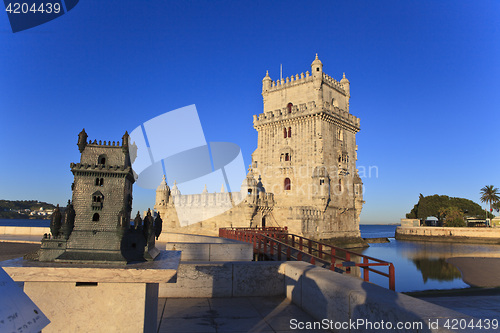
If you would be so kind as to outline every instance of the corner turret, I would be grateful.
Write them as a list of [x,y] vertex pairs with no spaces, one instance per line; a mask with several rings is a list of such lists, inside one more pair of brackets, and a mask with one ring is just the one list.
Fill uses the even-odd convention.
[[318,55],[316,52],[316,56],[314,61],[312,62],[311,67],[311,72],[314,80],[315,79],[322,79],[323,69],[322,71],[323,66],[322,62],[318,59]]
[[263,94],[270,90],[271,88],[272,80],[269,75],[267,70],[266,72],[266,76],[263,78],[262,83],[262,92]]
[[181,195],[181,193],[179,189],[178,188],[176,181],[175,180],[173,186],[171,190],[171,195],[173,196],[177,196]]
[[154,209],[158,210],[158,207],[167,205],[169,202],[170,193],[170,189],[166,182],[166,178],[164,174],[160,185],[158,187],[156,191],[156,202],[154,208]]
[[340,82],[340,83],[343,87],[346,93],[346,105],[347,111],[349,111],[349,107],[350,91],[350,84],[349,80],[345,77],[345,73],[343,73],[343,77]]

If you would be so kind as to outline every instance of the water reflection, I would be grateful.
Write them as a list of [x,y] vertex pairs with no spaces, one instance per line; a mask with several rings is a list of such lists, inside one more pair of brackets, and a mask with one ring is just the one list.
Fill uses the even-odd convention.
[[[395,266],[396,278],[396,291],[415,291],[441,289],[449,289],[468,288],[469,286],[462,280],[460,271],[450,264],[446,263],[446,258],[457,257],[500,257],[500,245],[489,245],[454,243],[420,242],[398,241],[392,238],[390,243],[373,244],[369,247],[358,251],[366,255],[393,262]],[[369,280],[384,287],[387,283],[386,278],[371,273]]]
[[441,281],[452,281],[456,279],[461,279],[461,273],[456,267],[451,264],[447,263],[445,258],[434,259],[424,258],[414,259],[412,260],[418,270],[421,272],[424,283],[425,283],[430,279]]

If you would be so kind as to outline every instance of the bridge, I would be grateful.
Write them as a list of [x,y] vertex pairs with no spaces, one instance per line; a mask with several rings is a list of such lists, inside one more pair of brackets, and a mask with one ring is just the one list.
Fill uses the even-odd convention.
[[[253,244],[254,255],[263,260],[270,260],[287,261],[291,260],[304,261],[343,274],[351,274],[353,266],[362,269],[363,280],[369,282],[370,272],[383,276],[388,278],[388,286],[390,290],[395,290],[395,271],[392,263],[317,241],[294,234],[289,233],[286,227],[259,227],[255,228],[219,228],[219,237],[242,241]],[[388,267],[387,272],[377,269],[381,267]]]

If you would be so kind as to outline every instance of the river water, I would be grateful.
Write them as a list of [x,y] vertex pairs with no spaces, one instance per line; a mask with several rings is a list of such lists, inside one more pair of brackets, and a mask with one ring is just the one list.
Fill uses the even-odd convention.
[[[489,245],[454,243],[422,242],[398,241],[394,239],[396,225],[360,225],[361,237],[368,238],[388,237],[391,243],[371,243],[369,248],[362,249],[357,252],[393,263],[395,267],[396,283],[396,290],[402,292],[430,290],[439,290],[469,288],[467,284],[462,281],[461,274],[453,265],[446,263],[446,258],[461,256],[472,256],[483,257],[500,256],[500,245]],[[0,226],[30,226],[49,227],[50,220],[18,220],[0,219]],[[370,273],[370,281],[387,288],[389,280],[385,277]]]
[[[406,241],[398,241],[394,239],[395,230],[397,226],[391,225],[360,225],[361,237],[373,238],[378,237],[388,237],[391,243],[378,243],[370,244],[370,247],[359,251],[363,254],[394,263],[395,268],[396,282],[396,290],[402,292],[430,290],[438,290],[470,288],[462,279],[460,271],[450,264],[446,263],[446,259],[452,257],[466,256],[489,257],[496,256],[500,257],[500,245],[492,245],[457,243],[422,242]],[[372,273],[369,280],[385,287],[388,283],[386,278]]]

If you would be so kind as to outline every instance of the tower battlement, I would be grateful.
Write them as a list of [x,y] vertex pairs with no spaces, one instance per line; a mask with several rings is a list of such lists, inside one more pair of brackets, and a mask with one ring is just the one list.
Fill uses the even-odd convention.
[[122,147],[122,146],[119,141],[108,141],[108,142],[100,140],[99,141],[95,140],[92,143],[92,140],[89,140],[87,144],[88,145],[104,147],[108,146],[109,147]]
[[287,107],[270,111],[264,112],[258,115],[254,115],[253,123],[255,128],[271,123],[280,122],[286,123],[294,120],[298,120],[303,117],[308,117],[317,114],[323,114],[323,116],[331,118],[331,121],[335,122],[342,123],[352,131],[357,132],[360,130],[360,119],[346,111],[341,109],[327,101],[324,102],[322,106],[317,106],[315,101],[310,101],[310,102],[292,106],[290,111]]
[[[341,116],[342,112],[335,111],[337,108],[344,111],[349,112],[350,87],[350,83],[345,76],[345,73],[340,81],[323,72],[323,65],[316,54],[315,60],[311,63],[311,72],[297,74],[278,80],[274,80],[270,77],[268,71],[262,81],[262,93],[264,105],[264,113],[267,117],[268,112],[274,112],[274,115],[295,113],[301,111],[314,109],[313,102],[317,107],[316,112],[321,112],[327,102],[336,108],[334,109],[326,108],[325,110],[334,112],[333,113]],[[353,123],[357,122],[352,119]],[[274,111],[280,109],[282,111]]]
[[[270,87],[263,87],[263,93],[268,92],[272,92],[280,90],[289,87],[307,83],[313,81],[313,76],[310,75],[309,71],[306,71],[306,73],[302,72],[299,76],[299,74],[293,75],[289,77],[279,79],[275,81],[271,79]],[[346,95],[346,91],[344,85],[340,82],[323,72],[323,83],[327,84],[341,93]]]

